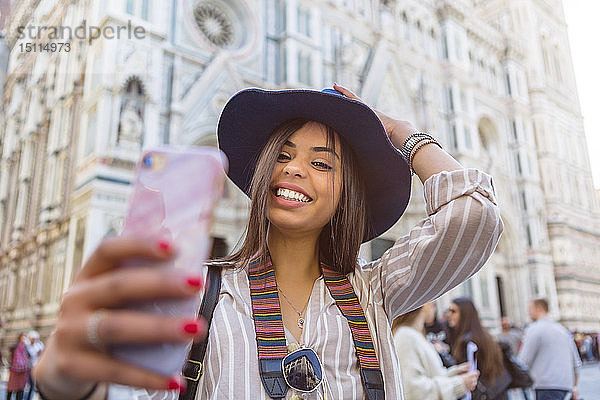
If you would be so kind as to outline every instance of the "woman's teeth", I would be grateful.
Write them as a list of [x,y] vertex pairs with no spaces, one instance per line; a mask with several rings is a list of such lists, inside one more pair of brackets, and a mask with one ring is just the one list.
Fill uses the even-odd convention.
[[283,198],[287,200],[303,202],[309,202],[311,199],[304,195],[304,194],[287,189],[282,188],[278,188],[276,192],[276,196],[279,197]]

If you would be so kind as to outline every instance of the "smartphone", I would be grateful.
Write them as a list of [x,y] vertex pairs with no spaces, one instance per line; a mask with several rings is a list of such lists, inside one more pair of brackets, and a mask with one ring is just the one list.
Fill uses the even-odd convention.
[[[174,244],[177,251],[173,260],[155,266],[159,268],[178,268],[195,275],[206,274],[205,262],[208,258],[212,244],[210,233],[215,205],[222,191],[227,161],[224,153],[214,147],[174,147],[170,146],[145,150],[136,168],[136,175],[121,237],[156,238],[165,239]],[[110,352],[117,358],[127,362],[164,375],[172,375],[180,371],[185,361],[191,342],[187,344],[122,345],[113,347]],[[186,300],[157,299],[146,303],[131,304],[126,308],[152,313],[185,318],[196,318],[202,294],[195,298]],[[138,260],[133,260],[122,266],[129,268],[149,264]]]

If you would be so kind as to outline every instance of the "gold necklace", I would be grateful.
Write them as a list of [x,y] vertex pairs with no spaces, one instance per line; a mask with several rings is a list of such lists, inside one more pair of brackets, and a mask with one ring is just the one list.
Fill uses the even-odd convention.
[[302,315],[306,309],[308,305],[310,300],[310,295],[306,303],[301,311],[298,311],[291,301],[288,298],[282,290],[278,286],[278,291],[282,294],[287,303],[289,304],[298,315],[298,319],[297,323],[299,328],[303,330],[303,325],[305,321]]

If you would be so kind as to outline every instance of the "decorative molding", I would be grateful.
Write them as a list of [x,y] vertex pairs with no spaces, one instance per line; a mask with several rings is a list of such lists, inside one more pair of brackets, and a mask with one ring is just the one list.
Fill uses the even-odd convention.
[[466,16],[466,12],[468,8],[466,4],[461,0],[442,0],[436,11],[439,20],[454,19],[461,24],[465,20]]

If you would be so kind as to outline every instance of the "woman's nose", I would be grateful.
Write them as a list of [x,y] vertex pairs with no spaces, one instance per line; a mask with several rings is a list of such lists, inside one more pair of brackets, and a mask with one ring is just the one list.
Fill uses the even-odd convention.
[[298,166],[298,162],[288,162],[284,168],[284,173],[287,175],[293,176],[302,177],[304,176],[304,172],[303,168],[299,165]]

